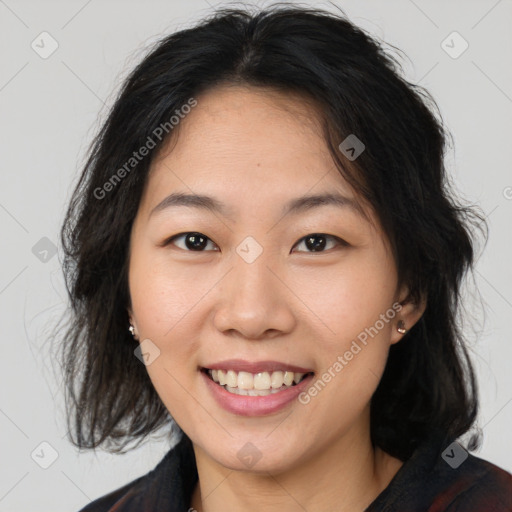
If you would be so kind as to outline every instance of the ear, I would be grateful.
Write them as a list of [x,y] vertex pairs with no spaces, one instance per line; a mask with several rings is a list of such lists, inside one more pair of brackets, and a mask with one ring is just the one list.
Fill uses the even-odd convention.
[[404,286],[401,290],[397,301],[400,305],[400,309],[396,309],[397,313],[393,321],[393,325],[390,343],[394,344],[400,341],[407,333],[400,333],[398,330],[399,323],[401,320],[408,331],[418,322],[424,313],[427,303],[426,297],[421,297],[419,301],[413,301],[410,296],[409,289]]

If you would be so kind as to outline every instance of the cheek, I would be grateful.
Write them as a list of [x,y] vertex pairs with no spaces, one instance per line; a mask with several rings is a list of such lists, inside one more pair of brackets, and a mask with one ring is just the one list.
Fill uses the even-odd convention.
[[[190,375],[190,369],[194,362],[194,356],[198,349],[198,342],[194,341],[194,333],[189,327],[190,320],[193,316],[193,307],[201,295],[201,287],[189,282],[187,277],[173,269],[162,261],[147,257],[144,253],[137,253],[130,263],[130,290],[133,314],[138,329],[140,340],[148,339],[157,346],[158,356],[146,369],[156,391],[173,416],[179,403],[186,403],[186,394],[182,385],[189,387],[187,380]],[[185,343],[184,336],[188,336]]]
[[[396,283],[394,267],[384,258],[359,254],[342,265],[318,273],[312,287],[311,276],[296,276],[304,291],[301,297],[325,326],[321,328],[322,336],[318,336],[317,355],[321,370],[316,378],[321,381],[312,392],[311,401],[316,403],[313,408],[322,409],[326,417],[330,417],[329,408],[338,411],[344,411],[349,416],[357,414],[368,403],[380,380],[387,360],[393,319],[397,312],[392,308]],[[315,400],[316,394],[323,394],[323,400]]]
[[[380,381],[386,365],[389,348],[389,341],[394,310],[381,308],[377,303],[372,304],[373,309],[369,310],[369,298],[364,307],[359,309],[358,304],[346,306],[337,321],[333,317],[331,324],[337,334],[320,339],[316,352],[320,368],[311,385],[299,398],[311,416],[322,418],[323,427],[327,430],[337,431],[346,429],[360,416],[367,407]],[[315,435],[315,426],[311,425],[310,435]]]
[[203,327],[207,322],[209,294],[222,276],[216,276],[211,270],[207,271],[207,266],[170,264],[164,253],[156,255],[154,251],[139,251],[130,261],[130,289],[133,313],[139,332],[141,340],[149,338],[158,348],[159,356],[146,369],[156,391],[178,424],[187,424],[187,419],[197,407],[197,402],[190,397],[196,396],[198,356],[204,343]]
[[[380,261],[372,254],[355,253],[340,264],[305,272],[298,271],[289,277],[293,290],[304,304],[308,306],[312,320],[316,319],[323,324],[321,328],[322,338],[329,348],[339,349],[377,322],[382,314],[394,317],[394,311],[389,311],[393,302],[396,283],[394,269],[384,257]],[[389,325],[379,323],[379,331],[389,336]]]
[[176,266],[172,266],[163,258],[150,252],[139,251],[130,262],[129,280],[133,314],[138,328],[141,340],[150,339],[158,348],[159,354],[146,369],[154,387],[160,398],[178,424],[186,423],[186,419],[193,414],[195,403],[190,397],[190,393],[194,393],[191,377],[196,366],[196,355],[199,349],[199,338],[191,325],[198,322],[194,307],[205,293],[208,281],[194,279],[190,274],[185,273]]
[[187,268],[182,265],[170,265],[164,254],[150,256],[143,253],[133,257],[130,266],[130,290],[133,312],[141,335],[163,341],[189,316],[201,299],[215,283],[214,276],[202,273],[195,268]]

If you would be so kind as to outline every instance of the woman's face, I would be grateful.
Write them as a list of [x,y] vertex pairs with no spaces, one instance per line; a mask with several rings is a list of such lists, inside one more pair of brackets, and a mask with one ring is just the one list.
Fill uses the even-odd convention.
[[[398,293],[395,263],[380,228],[364,219],[354,204],[355,195],[333,165],[313,110],[297,97],[253,88],[221,87],[200,96],[196,107],[182,120],[178,139],[154,162],[132,231],[129,282],[132,304],[130,314],[144,353],[148,353],[147,370],[155,388],[172,416],[201,452],[226,468],[283,471],[339,443],[348,443],[369,435],[369,402],[383,372],[390,344],[398,341],[397,320],[404,319],[408,328],[412,322],[411,312],[397,304],[406,294]],[[346,199],[303,202],[307,197],[328,195]],[[195,194],[209,199],[184,199]]]

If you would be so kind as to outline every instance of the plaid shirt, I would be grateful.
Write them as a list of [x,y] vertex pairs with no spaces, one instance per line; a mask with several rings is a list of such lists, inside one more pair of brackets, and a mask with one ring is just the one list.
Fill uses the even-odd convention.
[[[440,437],[434,437],[418,448],[402,466],[389,484],[364,512],[512,512],[512,475],[490,463],[467,453],[457,445],[453,445]],[[194,453],[190,440],[184,434],[181,441],[171,449],[153,470],[122,487],[92,502],[78,512],[189,512],[192,493],[198,480]]]

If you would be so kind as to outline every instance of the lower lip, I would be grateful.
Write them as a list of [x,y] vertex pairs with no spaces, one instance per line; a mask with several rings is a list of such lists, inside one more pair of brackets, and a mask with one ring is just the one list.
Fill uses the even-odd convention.
[[307,388],[313,377],[311,374],[304,378],[301,382],[282,391],[264,396],[246,396],[238,395],[228,392],[221,386],[216,383],[202,370],[201,375],[206,380],[206,385],[219,405],[226,410],[234,414],[245,416],[261,416],[275,413],[283,409],[295,399],[302,392]]

